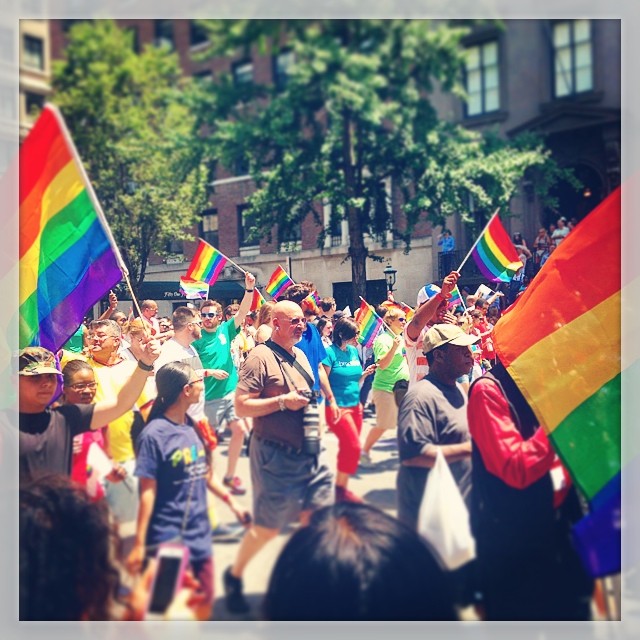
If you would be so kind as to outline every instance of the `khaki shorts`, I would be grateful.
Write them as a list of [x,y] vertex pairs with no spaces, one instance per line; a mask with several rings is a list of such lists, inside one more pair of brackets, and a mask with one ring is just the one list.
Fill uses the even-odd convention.
[[376,389],[372,389],[372,400],[375,407],[376,423],[376,427],[382,429],[393,429],[397,427],[398,409],[393,393]]

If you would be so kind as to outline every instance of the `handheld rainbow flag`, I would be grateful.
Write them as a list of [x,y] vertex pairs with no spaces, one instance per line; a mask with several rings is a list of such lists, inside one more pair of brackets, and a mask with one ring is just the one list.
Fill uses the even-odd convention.
[[378,316],[370,305],[361,299],[361,305],[356,315],[356,319],[359,329],[358,342],[365,347],[371,347],[375,339],[383,329],[384,323],[382,319]]
[[[600,504],[615,504],[615,500],[602,498],[619,492],[621,464],[621,199],[619,188],[580,223],[556,249],[524,293],[494,327],[493,336],[498,356],[524,395],[577,486],[593,508]],[[604,544],[621,544],[610,537]]]
[[19,274],[20,280],[19,347],[39,345],[55,352],[72,336],[82,322],[87,310],[116,285],[127,272],[103,213],[60,112],[53,105],[47,104],[20,149],[20,179],[19,183],[20,221]]
[[187,279],[204,282],[210,286],[215,283],[228,260],[227,257],[205,241],[200,239],[199,244],[186,274]]
[[254,289],[250,311],[256,311],[260,309],[263,305],[265,303],[265,299],[257,288]]
[[208,295],[209,285],[205,282],[194,280],[184,277],[180,277],[180,290],[187,299],[206,299]]
[[452,296],[448,302],[448,308],[454,308],[458,306],[462,306],[466,310],[466,306],[462,298],[461,294],[457,285],[456,285],[452,291]]
[[501,223],[496,210],[491,218],[458,269],[459,272],[469,255],[472,254],[480,270],[487,279],[494,282],[509,282],[515,274],[523,265],[519,258],[516,250],[507,233]]
[[294,282],[280,265],[278,266],[271,276],[264,290],[274,299],[277,299],[286,289],[294,283]]
[[403,302],[399,302],[388,300],[381,302],[380,306],[385,307],[389,309],[393,308],[398,310],[405,314],[406,320],[408,323],[416,312],[410,306]]

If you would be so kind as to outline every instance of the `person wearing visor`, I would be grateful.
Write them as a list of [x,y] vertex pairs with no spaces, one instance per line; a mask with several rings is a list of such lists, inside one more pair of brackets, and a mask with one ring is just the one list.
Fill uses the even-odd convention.
[[98,429],[118,418],[132,407],[138,398],[159,354],[159,346],[156,340],[147,338],[135,346],[138,365],[117,395],[95,404],[71,404],[50,408],[59,386],[61,375],[53,353],[43,347],[27,347],[19,352],[19,467],[21,483],[44,473],[70,474],[74,436],[87,431]]

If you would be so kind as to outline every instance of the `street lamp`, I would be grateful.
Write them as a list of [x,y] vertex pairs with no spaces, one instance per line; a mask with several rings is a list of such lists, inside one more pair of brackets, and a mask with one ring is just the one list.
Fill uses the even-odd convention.
[[396,282],[396,274],[398,270],[394,269],[389,262],[383,271],[385,278],[387,286],[389,292],[393,292],[393,287]]

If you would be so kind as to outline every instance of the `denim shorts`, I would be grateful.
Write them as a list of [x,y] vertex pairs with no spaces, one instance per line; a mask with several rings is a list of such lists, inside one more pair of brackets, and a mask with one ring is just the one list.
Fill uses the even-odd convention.
[[234,402],[235,392],[231,392],[222,398],[205,401],[204,410],[210,425],[215,429],[219,427],[225,420],[228,423],[238,419],[235,413]]
[[312,510],[334,503],[334,479],[328,463],[326,448],[322,447],[319,455],[315,456],[296,452],[291,448],[266,441],[254,434],[251,441],[250,454],[250,463],[253,494],[253,515],[255,524],[267,528],[280,530],[288,523],[298,518],[301,511]]

